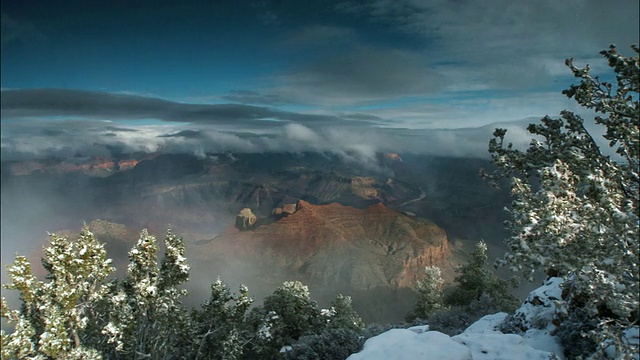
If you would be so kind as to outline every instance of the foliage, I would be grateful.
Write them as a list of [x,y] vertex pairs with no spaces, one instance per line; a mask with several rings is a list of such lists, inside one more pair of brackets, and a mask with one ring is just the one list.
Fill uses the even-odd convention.
[[444,309],[442,288],[444,281],[441,276],[440,267],[425,267],[425,277],[417,282],[416,286],[418,294],[418,299],[413,309],[407,314],[406,319],[409,322],[419,319],[425,320],[435,312]]
[[502,311],[501,309],[502,303],[493,299],[489,294],[484,293],[477,299],[472,300],[469,304],[448,306],[442,310],[436,312],[429,316],[427,320],[430,329],[444,333],[451,336],[459,334],[472,324],[484,316]]
[[164,254],[158,262],[158,242],[144,229],[129,254],[129,263],[126,276],[121,282],[106,279],[115,269],[110,266],[104,247],[85,226],[75,242],[52,234],[42,262],[48,273],[46,281],[40,281],[32,272],[30,263],[25,256],[17,256],[13,265],[7,269],[12,282],[4,287],[19,291],[22,302],[21,310],[9,309],[3,296],[0,306],[0,314],[14,330],[1,333],[2,358],[60,359],[259,359],[280,357],[279,352],[284,345],[291,345],[313,358],[342,358],[361,349],[364,324],[352,307],[350,297],[338,295],[328,310],[320,310],[310,296],[308,288],[300,282],[286,282],[264,300],[264,304],[249,311],[252,300],[246,287],[241,286],[237,294],[231,293],[228,286],[219,279],[211,285],[211,296],[199,309],[188,312],[182,301],[187,292],[180,287],[188,281],[190,269],[186,262],[184,241],[169,230],[164,240]]
[[602,128],[610,149],[602,150],[580,116],[564,110],[558,119],[546,117],[538,124],[531,124],[528,129],[535,137],[526,151],[515,150],[511,144],[504,145],[506,130],[498,128],[488,146],[496,172],[487,176],[494,184],[504,178],[512,178],[512,193],[515,198],[510,211],[511,219],[506,225],[512,234],[506,241],[510,251],[502,262],[531,279],[536,269],[542,268],[548,275],[566,278],[564,299],[568,304],[569,318],[575,317],[572,313],[585,313],[588,318],[597,319],[595,327],[587,332],[601,355],[607,346],[613,345],[621,356],[629,357],[638,350],[620,341],[622,331],[638,321],[639,292],[639,203],[640,108],[639,104],[640,74],[639,49],[633,46],[634,57],[621,56],[613,46],[601,53],[615,74],[615,85],[591,76],[589,67],[579,68],[569,58],[566,63],[580,83],[565,90],[563,94],[596,113],[594,123]]
[[76,241],[50,234],[49,245],[44,251],[42,263],[48,273],[47,282],[40,281],[32,274],[30,262],[23,256],[17,256],[13,265],[8,268],[11,281],[5,288],[19,291],[23,304],[20,311],[9,310],[3,297],[2,304],[2,315],[10,323],[15,323],[16,327],[10,335],[2,331],[2,358],[25,358],[29,356],[42,359],[57,358],[96,359],[101,358],[97,351],[90,346],[91,340],[85,335],[93,332],[91,328],[101,323],[99,316],[93,310],[109,288],[101,283],[114,270],[106,256],[104,245],[97,242],[88,228],[84,227]]
[[462,266],[457,269],[458,275],[455,279],[456,285],[449,289],[444,296],[444,303],[449,306],[467,306],[480,299],[484,294],[490,298],[494,307],[501,311],[509,312],[515,310],[519,303],[518,299],[511,295],[509,288],[517,286],[517,282],[504,280],[499,277],[492,271],[488,269],[487,258],[487,245],[481,240],[476,246],[469,263]]
[[108,337],[108,342],[114,344],[118,354],[127,356],[133,359],[142,358],[163,359],[177,351],[176,346],[183,337],[188,335],[183,332],[189,328],[188,316],[181,300],[187,294],[186,290],[177,287],[188,281],[189,267],[184,256],[184,242],[168,230],[164,243],[166,249],[159,269],[157,262],[158,245],[154,236],[143,230],[137,243],[129,253],[130,264],[122,287],[111,299],[110,321],[103,331]]
[[468,263],[459,267],[457,271],[459,275],[455,279],[455,284],[444,289],[439,267],[425,267],[425,277],[416,284],[418,292],[418,299],[414,308],[406,317],[407,322],[422,323],[427,322],[432,330],[437,330],[447,334],[454,335],[461,332],[474,321],[485,315],[502,311],[508,312],[514,310],[520,302],[510,292],[510,287],[516,286],[517,282],[504,280],[499,277],[487,266],[487,248],[485,243],[481,241],[477,245]]
[[360,333],[364,328],[364,324],[359,316],[352,307],[352,302],[351,297],[338,294],[332,303],[330,309],[323,311],[323,315],[325,315],[327,319],[326,321],[329,328],[338,329],[348,329]]
[[347,358],[348,356],[361,350],[365,340],[361,332],[348,328],[328,328],[317,334],[302,336],[299,341],[292,345],[290,349],[282,354],[282,359],[301,360],[342,360]]
[[568,318],[564,319],[556,330],[555,335],[559,338],[561,343],[565,346],[565,356],[569,358],[578,358],[586,354],[593,354],[597,349],[597,344],[594,339],[585,335],[597,328],[597,319],[589,316],[583,309],[579,308],[569,314]]
[[275,357],[283,346],[292,344],[304,335],[317,332],[322,328],[323,324],[320,310],[315,302],[311,299],[308,287],[297,281],[283,283],[273,294],[265,298],[262,306],[253,309],[250,317],[253,328],[257,335],[256,342],[251,345],[251,353],[255,353],[260,357]]
[[188,358],[199,359],[238,359],[242,358],[244,342],[244,326],[249,308],[253,301],[249,294],[248,290],[245,286],[241,286],[238,294],[232,294],[228,286],[219,279],[211,285],[211,296],[202,306],[201,310],[192,311],[191,345],[192,352]]

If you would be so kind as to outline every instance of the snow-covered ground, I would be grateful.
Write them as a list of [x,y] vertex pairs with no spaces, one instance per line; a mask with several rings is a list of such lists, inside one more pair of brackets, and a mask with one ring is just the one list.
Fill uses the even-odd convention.
[[[557,337],[551,335],[555,327],[552,321],[562,307],[561,288],[562,278],[550,278],[540,287],[530,293],[524,303],[513,315],[518,328],[523,330],[522,334],[504,334],[496,329],[507,316],[506,312],[485,316],[470,326],[462,333],[452,337],[436,331],[429,331],[428,326],[418,326],[405,329],[394,329],[367,340],[362,351],[349,357],[348,360],[392,360],[411,359],[476,360],[505,360],[564,359],[564,350]],[[627,338],[633,342],[638,342],[638,326],[628,330]]]
[[[428,359],[459,360],[495,360],[499,359],[510,360],[518,359],[529,360],[546,360],[550,358],[551,352],[546,351],[532,347],[523,336],[512,334],[504,334],[495,330],[495,326],[501,323],[507,315],[505,312],[492,315],[487,315],[472,325],[461,334],[452,337],[436,331],[426,331],[419,334],[412,329],[393,329],[368,340],[361,352],[349,356],[350,360]],[[536,345],[542,342],[537,340]]]

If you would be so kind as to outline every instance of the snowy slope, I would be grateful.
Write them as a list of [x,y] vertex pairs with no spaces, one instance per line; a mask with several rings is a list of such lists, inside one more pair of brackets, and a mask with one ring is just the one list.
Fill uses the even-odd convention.
[[[405,359],[496,360],[523,360],[564,359],[564,349],[557,337],[552,335],[555,329],[554,320],[559,313],[566,311],[562,296],[562,278],[550,278],[540,287],[531,292],[518,310],[510,317],[509,326],[516,334],[506,334],[496,330],[507,316],[506,312],[485,316],[468,327],[463,333],[451,337],[436,331],[429,331],[427,326],[417,326],[406,329],[394,329],[367,340],[362,351],[349,357],[348,360],[400,360]],[[640,327],[634,325],[625,332],[626,341],[635,344],[640,343]],[[614,350],[609,348],[606,355],[612,358],[618,358]],[[634,359],[639,360],[640,356],[636,354]]]
[[[393,329],[366,341],[362,351],[349,357],[350,360],[435,359],[464,360],[512,360],[516,359],[529,360],[544,360],[549,359],[552,353],[532,347],[523,336],[512,334],[504,334],[493,329],[507,316],[504,312],[484,317],[472,325],[461,334],[451,337],[436,331],[427,331],[419,334],[409,329]],[[535,345],[541,341],[534,341]]]
[[526,330],[523,335],[505,334],[495,329],[507,317],[506,312],[485,316],[470,326],[461,334],[451,337],[436,331],[425,331],[429,327],[416,327],[408,329],[394,329],[367,340],[362,351],[349,357],[348,360],[442,359],[461,360],[512,360],[516,359],[529,360],[541,360],[552,359],[554,354],[559,359],[563,359],[563,348],[551,333],[554,328],[552,322],[561,292],[559,278],[551,278],[541,287],[533,291],[514,315]]

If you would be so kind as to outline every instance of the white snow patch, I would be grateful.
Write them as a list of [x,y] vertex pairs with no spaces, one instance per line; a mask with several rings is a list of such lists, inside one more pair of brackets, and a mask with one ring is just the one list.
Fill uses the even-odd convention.
[[464,332],[468,334],[471,333],[501,333],[495,328],[502,323],[507,316],[507,314],[503,312],[485,316],[480,319],[468,327]]
[[544,351],[535,349],[526,343],[522,337],[515,334],[505,334],[497,333],[465,333],[452,337],[451,339],[465,346],[471,351],[473,360],[511,360],[515,359],[528,360],[549,360],[551,353]]
[[[349,357],[350,360],[443,359],[459,360],[506,359],[538,360],[549,359],[554,355],[559,359],[564,359],[564,349],[557,338],[551,334],[555,327],[552,322],[564,305],[562,298],[562,278],[550,278],[539,288],[531,292],[523,304],[514,315],[524,331],[523,335],[511,334],[504,334],[497,329],[507,316],[506,312],[484,316],[466,329],[462,334],[451,337],[436,331],[429,331],[428,325],[412,327],[408,329],[394,329],[367,340],[362,351]],[[626,337],[638,341],[637,328]]]
[[525,342],[534,348],[556,354],[559,359],[564,359],[564,348],[561,344],[559,340],[556,336],[551,335],[550,331],[546,329],[528,329],[523,336]]
[[540,325],[545,325],[546,330],[551,331],[555,329],[552,320],[556,317],[556,313],[563,305],[561,284],[563,283],[563,279],[555,277],[546,280],[542,286],[532,291],[520,308],[515,311],[514,318],[520,318],[527,329],[533,329],[540,328]]
[[413,326],[408,328],[408,330],[410,330],[418,334],[420,334],[429,331],[429,325],[420,325],[418,326]]
[[393,329],[365,341],[363,350],[356,354],[349,356],[347,360],[388,360],[392,359],[397,360],[433,359],[450,360],[471,360],[473,359],[468,348],[454,341],[447,335],[434,331],[430,331],[419,334],[407,329]]

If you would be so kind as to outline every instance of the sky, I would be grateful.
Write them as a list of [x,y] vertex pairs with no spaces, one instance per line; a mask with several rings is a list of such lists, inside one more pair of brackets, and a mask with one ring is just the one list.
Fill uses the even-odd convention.
[[[575,81],[563,61],[571,56],[580,67],[589,64],[593,73],[607,75],[607,64],[597,53],[616,43],[620,52],[630,55],[629,45],[638,43],[639,5],[637,0],[606,2],[600,0],[534,1],[490,0],[258,1],[149,1],[3,0],[1,4],[1,124],[2,158],[8,160],[44,156],[101,156],[113,151],[190,151],[196,153],[227,151],[328,151],[366,157],[378,151],[439,152],[473,154],[486,147],[494,123],[517,123],[557,114],[563,109],[578,110],[560,92]],[[527,136],[515,126],[512,135],[523,139]]]

